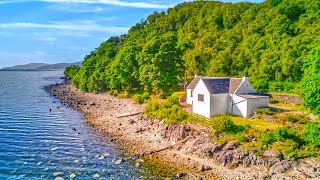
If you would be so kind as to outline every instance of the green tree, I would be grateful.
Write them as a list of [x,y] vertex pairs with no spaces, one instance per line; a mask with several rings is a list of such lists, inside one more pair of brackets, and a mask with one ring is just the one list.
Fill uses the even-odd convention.
[[312,51],[309,57],[306,61],[307,63],[304,76],[301,82],[301,93],[304,103],[305,106],[309,108],[317,114],[319,115],[320,113],[320,61],[320,48],[316,48],[316,49]]
[[161,36],[157,36],[150,40],[144,47],[140,55],[140,59],[139,63],[140,67],[140,78],[141,83],[145,90],[157,92],[158,91],[163,91],[169,94],[176,87],[183,74],[184,67],[181,58],[181,50],[178,46],[177,36],[173,33],[168,33]]

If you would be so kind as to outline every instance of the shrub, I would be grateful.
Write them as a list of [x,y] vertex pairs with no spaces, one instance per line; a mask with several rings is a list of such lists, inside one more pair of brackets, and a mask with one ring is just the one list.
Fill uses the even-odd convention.
[[297,142],[298,140],[298,138],[294,129],[293,128],[287,129],[282,128],[275,130],[273,133],[275,137],[276,140],[280,141],[284,141],[288,139],[289,139],[293,140]]
[[248,142],[248,137],[247,139],[246,134],[241,132],[242,133],[238,133],[234,135],[234,139],[239,142],[241,143],[246,142]]
[[163,121],[167,124],[170,124],[178,122],[181,122],[188,119],[193,119],[188,117],[190,116],[184,111],[180,109],[178,105],[172,105],[169,103],[165,103],[160,105],[157,100],[149,100],[145,109],[145,114],[150,118],[156,118],[160,120],[165,120]]
[[179,105],[179,101],[178,98],[172,96],[168,96],[170,97],[167,97],[168,102],[172,105]]
[[157,101],[155,100],[149,100],[146,108],[144,109],[148,112],[153,112],[158,110],[159,109],[159,105]]
[[117,96],[118,96],[119,93],[118,90],[110,90],[109,94],[110,92],[110,95]]
[[272,114],[270,108],[259,108],[261,109],[256,109],[254,112],[255,114],[260,115],[264,114],[269,115],[271,115]]
[[118,96],[116,97],[121,98],[128,98],[129,96],[130,95],[126,92],[125,92],[118,94]]
[[133,99],[136,103],[141,104],[145,103],[144,102],[144,101],[141,95],[137,94],[136,93],[133,97]]
[[313,122],[309,122],[311,123],[306,124],[303,131],[302,138],[308,145],[316,147],[320,147],[320,128],[319,128],[317,123]]
[[257,141],[260,148],[262,149],[269,146],[269,144],[270,146],[272,142],[276,140],[276,139],[273,133],[269,132],[270,133],[262,133],[258,139],[258,141]]
[[149,93],[147,92],[142,93],[144,94],[136,94],[133,96],[133,100],[137,103],[139,104],[143,104],[143,103],[147,102],[150,97]]
[[238,128],[230,118],[230,117],[226,115],[221,115],[223,116],[219,116],[212,118],[211,119],[212,124],[211,122],[212,127],[215,131],[215,134],[218,135],[222,133],[233,133],[238,132]]
[[170,96],[177,98],[177,99],[182,98],[185,96],[186,96],[186,92],[182,91],[184,92],[175,92]]

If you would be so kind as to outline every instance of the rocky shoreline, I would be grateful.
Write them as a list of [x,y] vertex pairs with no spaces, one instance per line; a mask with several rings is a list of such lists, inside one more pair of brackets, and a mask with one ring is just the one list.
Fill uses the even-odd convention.
[[109,138],[119,141],[131,153],[139,157],[151,157],[157,159],[162,162],[179,168],[181,172],[174,178],[181,179],[320,179],[320,158],[311,158],[295,161],[288,159],[282,159],[279,153],[272,151],[266,151],[263,155],[258,157],[251,152],[237,147],[239,145],[235,142],[229,142],[225,144],[221,144],[215,143],[210,140],[210,128],[197,124],[188,123],[167,125],[157,119],[151,120],[141,114],[145,106],[136,104],[130,99],[120,99],[112,96],[106,93],[101,94],[85,93],[79,91],[71,86],[69,81],[64,81],[63,83],[50,85],[44,89],[54,97],[58,99],[65,105],[75,109],[83,113],[87,122],[96,128],[108,134]]

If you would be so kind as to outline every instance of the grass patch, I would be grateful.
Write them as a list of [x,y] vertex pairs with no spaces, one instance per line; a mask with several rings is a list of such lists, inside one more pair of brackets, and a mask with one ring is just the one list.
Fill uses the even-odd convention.
[[264,120],[258,119],[252,119],[254,120],[247,119],[240,117],[233,116],[232,119],[235,124],[241,126],[249,126],[254,129],[260,131],[264,131],[262,132],[269,130],[274,130],[282,127],[284,126],[279,124],[273,123],[271,123]]
[[295,111],[305,111],[302,105],[285,104],[283,104],[285,103],[274,103],[276,104],[272,104],[271,106],[277,108],[286,110]]

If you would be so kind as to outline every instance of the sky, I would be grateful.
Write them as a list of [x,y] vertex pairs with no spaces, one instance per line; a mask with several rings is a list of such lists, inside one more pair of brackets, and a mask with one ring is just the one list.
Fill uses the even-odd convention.
[[[183,2],[185,0],[0,0],[0,68],[21,64],[36,62],[50,63],[71,62],[79,62],[88,54],[111,36],[126,34],[129,28],[155,11],[166,11],[168,8]],[[238,2],[244,0],[220,0],[224,2]],[[261,2],[264,0],[245,0],[248,2]]]

